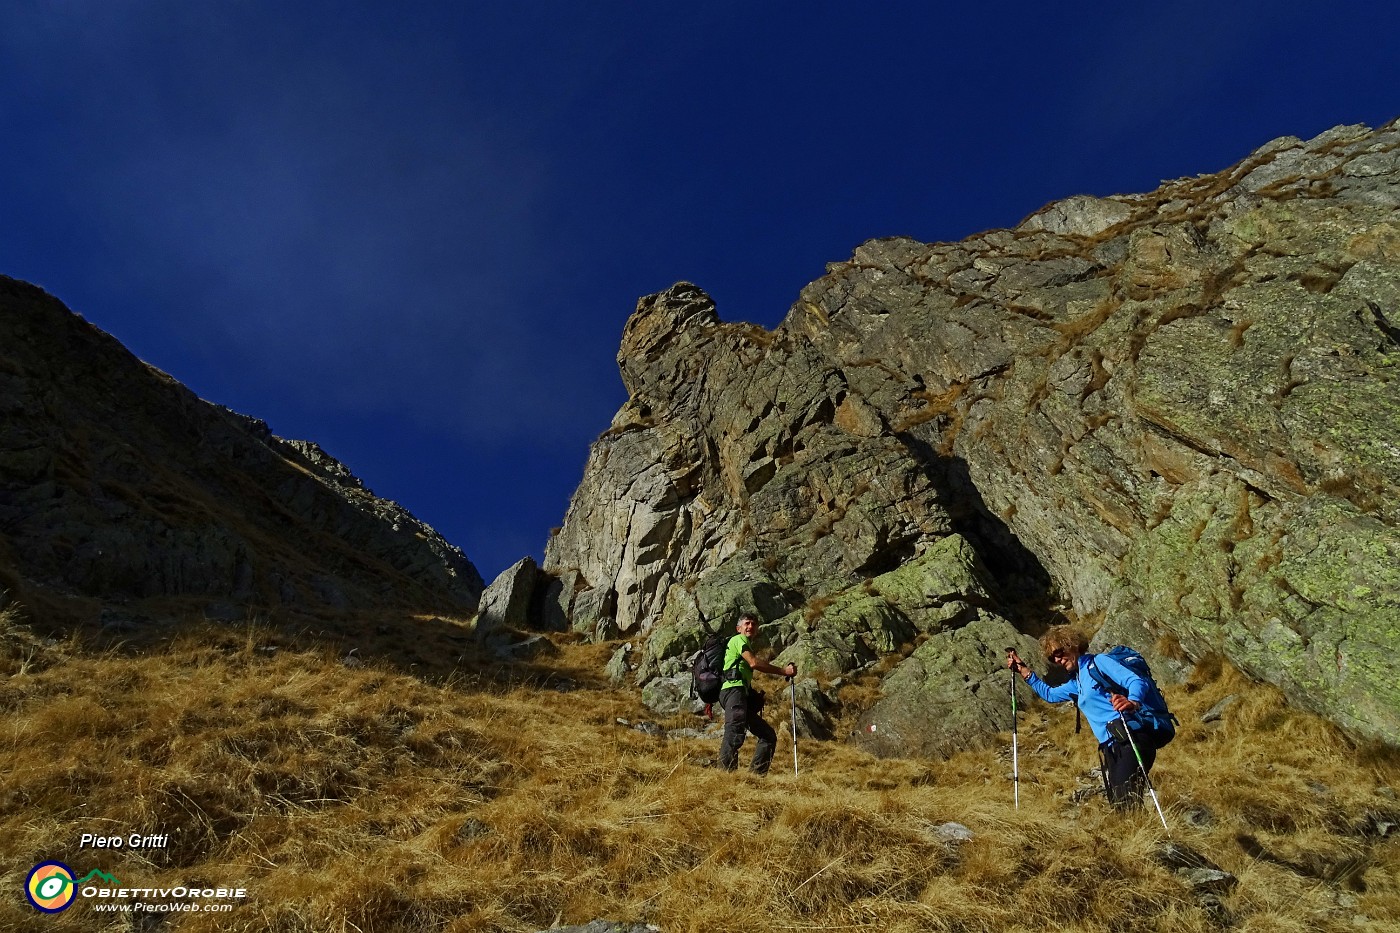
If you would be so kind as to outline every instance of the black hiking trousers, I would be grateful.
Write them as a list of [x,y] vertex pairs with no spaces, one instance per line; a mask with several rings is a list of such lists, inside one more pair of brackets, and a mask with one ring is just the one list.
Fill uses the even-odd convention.
[[762,718],[763,698],[759,692],[746,687],[731,687],[721,691],[720,702],[724,715],[724,729],[720,753],[720,767],[732,771],[737,769],[739,752],[747,733],[752,733],[757,741],[750,769],[753,773],[762,775],[768,772],[775,750],[776,730]]
[[1102,744],[1100,748],[1106,791],[1109,802],[1119,809],[1132,809],[1142,806],[1146,787],[1143,771],[1150,772],[1159,749],[1174,736],[1148,728],[1132,730],[1132,737],[1142,758],[1141,768],[1130,744],[1114,739]]

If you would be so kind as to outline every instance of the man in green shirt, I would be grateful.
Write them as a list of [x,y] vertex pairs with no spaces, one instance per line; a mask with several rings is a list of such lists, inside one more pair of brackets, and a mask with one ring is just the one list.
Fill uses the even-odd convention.
[[724,677],[720,698],[725,723],[720,755],[720,764],[726,771],[737,769],[739,750],[749,732],[755,735],[757,742],[750,770],[757,774],[767,774],[775,750],[776,736],[774,728],[761,718],[764,701],[764,694],[751,688],[754,670],[778,676],[793,677],[797,670],[792,662],[780,669],[753,654],[750,648],[750,641],[757,626],[756,616],[746,613],[740,617],[736,626],[737,633],[729,640],[724,661]]

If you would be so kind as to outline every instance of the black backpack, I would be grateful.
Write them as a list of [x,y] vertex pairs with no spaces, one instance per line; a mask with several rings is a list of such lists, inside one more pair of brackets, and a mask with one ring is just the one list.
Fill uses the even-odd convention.
[[697,697],[707,705],[706,715],[709,715],[709,706],[718,701],[722,685],[725,680],[723,666],[728,640],[721,632],[707,632],[707,636],[692,662],[692,696]]
[[692,659],[692,698],[698,697],[705,705],[704,716],[712,718],[712,705],[718,701],[724,682],[735,678],[739,675],[736,669],[724,670],[724,664],[729,640],[733,637],[733,633],[726,634],[722,625],[717,629],[711,629],[709,621],[701,609],[697,598],[692,594],[698,616],[706,636],[699,651]]

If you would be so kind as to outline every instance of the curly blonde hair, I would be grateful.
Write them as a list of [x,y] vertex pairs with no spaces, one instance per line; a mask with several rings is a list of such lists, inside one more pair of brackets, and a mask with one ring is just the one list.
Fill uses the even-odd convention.
[[1087,637],[1070,625],[1058,625],[1049,629],[1040,637],[1039,642],[1046,658],[1059,651],[1071,653],[1077,656],[1085,654],[1088,650],[1089,645]]

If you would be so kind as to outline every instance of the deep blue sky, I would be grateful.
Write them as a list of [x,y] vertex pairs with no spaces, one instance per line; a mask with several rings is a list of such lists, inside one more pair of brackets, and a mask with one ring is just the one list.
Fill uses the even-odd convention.
[[996,4],[768,2],[352,2],[227,0],[10,0],[0,17],[0,272],[37,283],[203,397],[266,420],[278,435],[316,440],[382,495],[399,501],[464,549],[488,580],[523,554],[539,555],[579,479],[589,445],[625,398],[614,361],[622,327],[638,296],[690,279],[715,295],[722,318],[776,325],[802,286],[867,238],[900,234],[937,242],[1014,224],[1049,201],[1072,195],[1148,191],[1164,178],[1221,170],[1277,135],[1311,136],[1339,123],[1381,124],[1400,114],[1400,16],[1395,3],[1282,0]]

